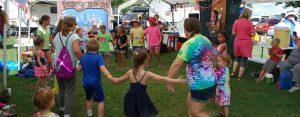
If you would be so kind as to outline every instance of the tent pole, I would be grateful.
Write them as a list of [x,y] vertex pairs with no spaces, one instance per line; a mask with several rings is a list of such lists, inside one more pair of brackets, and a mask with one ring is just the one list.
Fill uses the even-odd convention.
[[22,15],[22,11],[20,7],[18,10],[19,10],[18,14],[19,12],[18,16],[19,14],[19,20],[18,18],[19,22],[19,34],[18,37],[19,35],[18,40],[18,70],[20,70],[20,66],[21,56],[21,27],[22,17],[21,19]]
[[[31,5],[29,2],[28,7],[29,7],[28,11],[29,9],[28,16],[28,40],[32,39],[31,38],[31,24],[30,26],[31,22]],[[28,50],[27,49],[27,51],[28,51]]]
[[[7,46],[6,48],[7,42],[6,42],[7,40],[7,33],[6,35],[7,31],[7,26],[8,25],[4,24],[3,40],[3,83],[5,90],[7,87],[7,56],[6,51],[7,53]],[[4,11],[7,13],[7,17],[9,12],[8,7],[8,1],[6,0],[4,2]]]
[[119,14],[120,16],[120,11],[118,7],[118,15],[117,13],[118,17],[117,15],[118,19],[117,17],[118,22],[117,20],[117,26],[118,26],[120,22],[119,23],[120,18]]

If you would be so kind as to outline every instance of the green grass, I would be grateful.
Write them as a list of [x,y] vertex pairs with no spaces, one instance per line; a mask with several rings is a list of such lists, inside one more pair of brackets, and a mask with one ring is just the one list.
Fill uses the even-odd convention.
[[[232,96],[230,108],[232,117],[300,117],[300,99],[299,101],[300,92],[290,93],[286,91],[277,91],[274,84],[266,84],[262,83],[258,84],[254,79],[249,76],[249,73],[253,71],[259,71],[261,67],[261,64],[251,63],[244,77],[240,83],[234,78],[232,78],[231,83]],[[169,93],[165,83],[150,81],[147,89],[150,96],[159,111],[159,117],[187,117],[187,108],[185,104],[185,100],[188,90],[187,85],[176,85],[175,87],[176,93]],[[11,75],[8,79],[8,87],[12,88],[12,96],[10,103],[16,104],[19,117],[31,117],[36,110],[32,102],[32,97],[35,91],[33,86],[37,80],[34,78],[21,79]],[[102,79],[103,87],[106,99],[105,106],[105,117],[119,117],[123,116],[123,99],[129,87],[129,82],[118,85],[114,85],[107,79]],[[85,102],[85,94],[81,85],[81,73],[77,73],[77,89],[76,100],[74,104],[73,111],[74,117],[82,117],[86,115]],[[175,51],[174,53],[164,54],[162,55],[163,67],[161,70],[156,68],[156,63],[148,70],[161,75],[165,75],[176,56]],[[115,76],[122,76],[127,70],[119,71],[115,71],[117,64],[112,61],[110,71]],[[216,113],[217,108],[213,102],[210,102],[205,108],[208,112],[212,114]],[[16,54],[15,50],[10,49],[9,59],[14,59]],[[185,75],[185,70],[183,67],[177,75]],[[51,110],[57,113],[57,106]],[[126,59],[129,66],[131,63],[130,59]],[[155,63],[155,58],[153,63]],[[52,86],[51,82],[50,86]]]

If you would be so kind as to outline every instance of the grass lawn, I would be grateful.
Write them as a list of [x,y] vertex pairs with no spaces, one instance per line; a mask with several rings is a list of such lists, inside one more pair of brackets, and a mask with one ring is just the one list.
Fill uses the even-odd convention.
[[[232,95],[230,109],[232,117],[300,117],[300,99],[300,92],[290,93],[286,91],[277,91],[274,84],[266,84],[262,83],[258,84],[254,79],[249,76],[250,71],[259,71],[261,68],[261,64],[251,63],[244,77],[240,83],[233,77],[231,81],[231,85]],[[185,104],[185,100],[188,90],[187,85],[176,85],[175,87],[176,93],[169,93],[167,90],[166,84],[161,82],[151,81],[148,86],[148,93],[159,111],[159,117],[187,117],[187,108]],[[11,75],[8,79],[8,87],[12,88],[12,97],[10,103],[16,104],[19,117],[31,117],[36,110],[32,102],[32,97],[34,93],[34,85],[37,80],[34,78],[21,79]],[[118,85],[114,85],[107,79],[102,79],[103,87],[106,99],[105,106],[105,117],[119,117],[123,116],[123,99],[129,87],[129,82]],[[82,117],[86,116],[85,101],[85,94],[81,85],[81,73],[77,73],[77,89],[76,100],[74,104],[73,111],[74,117]],[[165,75],[176,56],[175,51],[174,53],[164,54],[162,55],[163,67],[162,69],[157,69],[155,64],[148,70],[161,75]],[[115,76],[121,76],[127,71],[115,71],[117,64],[112,61],[110,71]],[[217,108],[213,102],[212,102],[207,105],[205,109],[212,114],[216,113]],[[9,58],[16,60],[15,49],[12,48],[8,50],[9,52]],[[185,70],[183,67],[177,75],[185,75]],[[58,111],[57,106],[53,109],[54,113]],[[131,63],[130,59],[126,59],[129,66]],[[2,49],[0,52],[2,56]],[[152,62],[155,63],[156,59]],[[51,82],[50,86],[52,86]]]

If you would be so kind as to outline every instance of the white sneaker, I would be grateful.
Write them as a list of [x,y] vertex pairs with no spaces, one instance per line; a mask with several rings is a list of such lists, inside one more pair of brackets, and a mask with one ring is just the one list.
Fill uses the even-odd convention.
[[300,90],[300,86],[293,86],[290,90],[289,88],[289,92],[291,92],[291,93],[296,91],[299,90]]

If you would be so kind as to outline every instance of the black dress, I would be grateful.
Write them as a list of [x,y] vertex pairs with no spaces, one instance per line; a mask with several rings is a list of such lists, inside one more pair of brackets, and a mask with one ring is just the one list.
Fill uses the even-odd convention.
[[157,115],[158,111],[157,110],[151,101],[148,95],[146,90],[147,86],[140,83],[142,81],[145,76],[146,73],[146,71],[140,81],[137,80],[135,76],[134,77],[137,82],[136,83],[132,83],[130,84],[130,88],[125,97],[124,103],[124,107],[125,115],[128,117],[152,117],[156,115]]

